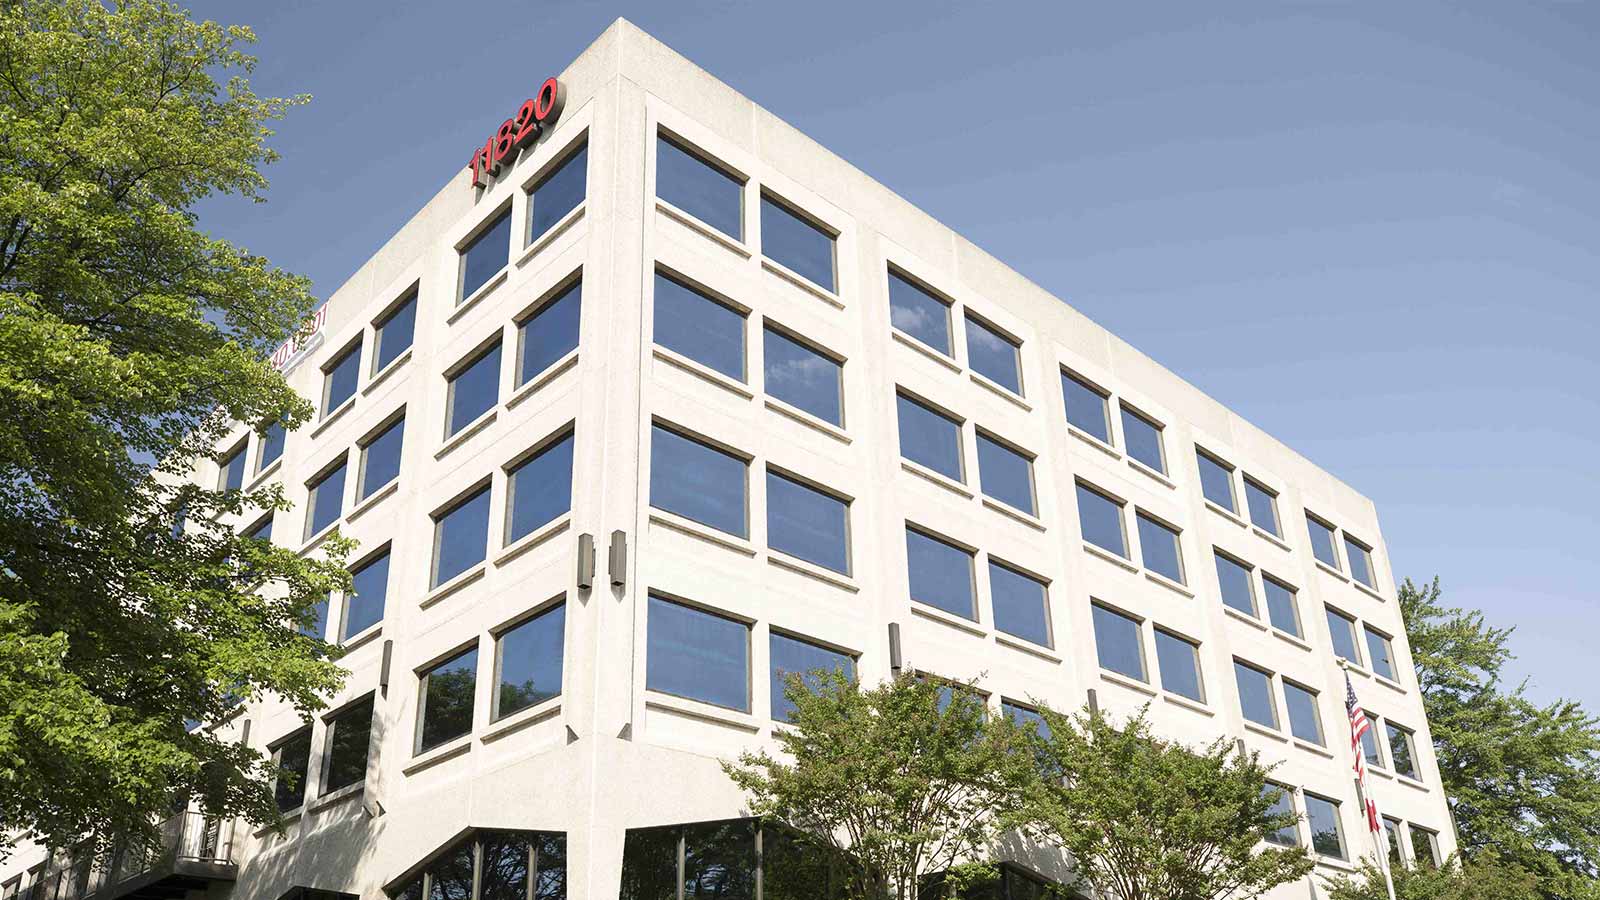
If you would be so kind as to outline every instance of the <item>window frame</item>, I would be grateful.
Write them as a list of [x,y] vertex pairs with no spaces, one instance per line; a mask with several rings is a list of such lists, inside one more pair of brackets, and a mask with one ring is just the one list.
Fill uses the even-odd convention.
[[[650,168],[654,191],[653,200],[662,203],[701,226],[742,246],[748,246],[750,227],[747,206],[747,192],[753,179],[672,128],[658,121],[655,128],[655,140],[650,157]],[[680,206],[661,194],[659,147],[663,141],[737,186],[738,234],[731,234],[715,224],[702,218],[693,211]]]
[[[660,511],[708,529],[744,540],[750,540],[752,519],[751,470],[754,464],[753,456],[724,443],[661,418],[652,418],[648,424],[651,436],[649,450],[649,472],[646,488],[646,503],[649,509]],[[657,470],[654,434],[657,428],[705,450],[740,462],[742,472],[742,498],[741,529],[731,533],[719,525],[704,521],[682,512],[657,504],[653,487]]]
[[[1310,542],[1314,561],[1336,572],[1343,574],[1339,548],[1339,529],[1329,521],[1309,510],[1305,510],[1308,532],[1308,538]],[[1332,557],[1332,562],[1322,559],[1318,552],[1317,527],[1324,529],[1328,536],[1328,552]]]
[[[414,347],[416,332],[416,317],[420,294],[420,282],[414,282],[411,286],[400,293],[399,297],[373,318],[371,325],[373,332],[373,347],[372,358],[368,373],[368,381],[400,363],[401,358]],[[412,307],[412,333],[405,346],[393,356],[387,364],[382,363],[383,353],[383,330],[408,306]]]
[[[686,360],[694,366],[747,387],[751,379],[750,341],[751,321],[755,311],[750,307],[713,288],[674,269],[658,263],[655,267],[650,282],[650,342],[653,349],[662,350],[678,359]],[[658,332],[662,316],[658,316],[661,293],[657,288],[663,279],[703,301],[735,315],[739,319],[738,338],[739,365],[737,374],[731,373],[686,351],[663,342]]]
[[[1236,694],[1239,698],[1242,719],[1248,724],[1267,729],[1279,734],[1284,733],[1283,711],[1280,707],[1276,673],[1259,665],[1243,659],[1237,656],[1233,656],[1236,686]],[[1244,703],[1244,692],[1240,689],[1238,677],[1240,668],[1251,670],[1265,679],[1267,691],[1267,702],[1273,717],[1273,723],[1264,723],[1250,717]]]
[[[547,290],[512,319],[512,324],[515,334],[515,348],[512,363],[512,392],[516,397],[530,385],[538,383],[580,351],[582,338],[582,269],[578,268]],[[531,373],[524,372],[528,339],[528,327],[555,304],[567,299],[574,291],[578,292],[579,317],[578,332],[571,348],[539,370]]]
[[[1123,451],[1131,461],[1164,477],[1169,477],[1169,461],[1165,446],[1165,424],[1126,401],[1119,395],[1117,399],[1119,413],[1118,417],[1123,439]],[[1127,420],[1130,418],[1139,421],[1154,432],[1159,465],[1153,466],[1133,454],[1128,437]]]
[[[1383,721],[1385,728],[1385,741],[1388,746],[1388,759],[1390,763],[1390,771],[1399,777],[1408,779],[1417,783],[1422,783],[1417,747],[1416,734],[1414,730],[1384,717]],[[1410,772],[1400,769],[1398,758],[1394,751],[1396,733],[1402,736],[1406,759]]]
[[[1039,489],[1035,469],[1037,455],[985,428],[975,426],[975,455],[977,463],[978,489],[983,496],[1035,518],[1039,516]],[[985,441],[1020,460],[1026,469],[1028,485],[1029,506],[1019,507],[1010,501],[990,492],[985,486],[983,471],[983,445]]]
[[[358,506],[400,479],[404,460],[405,430],[407,407],[403,405],[358,439],[356,445],[358,453],[355,493],[355,505]],[[394,476],[381,484],[369,487],[367,483],[369,455],[371,447],[397,427],[400,429],[399,444]]]
[[1314,829],[1311,833],[1312,839],[1308,846],[1314,855],[1348,862],[1350,850],[1343,826],[1343,814],[1342,803],[1337,799],[1306,790],[1303,794],[1306,802],[1306,820],[1309,826],[1311,820],[1310,801],[1314,799],[1327,804],[1332,811],[1335,833],[1340,849],[1338,854],[1325,853],[1316,847],[1315,838],[1317,833]]
[[[837,296],[839,292],[839,250],[838,243],[842,232],[787,198],[768,184],[763,183],[758,186],[757,213],[762,258],[830,294]],[[830,283],[821,283],[768,252],[767,231],[765,211],[769,203],[777,210],[787,214],[801,224],[808,226],[828,240],[829,252]]]
[[[1376,677],[1395,683],[1399,683],[1399,674],[1393,640],[1390,635],[1373,627],[1370,623],[1363,620],[1361,624],[1369,669]],[[1373,650],[1372,644],[1374,637],[1381,641],[1384,651],[1385,660],[1390,670],[1388,675],[1380,671]]]
[[304,808],[310,795],[311,780],[310,759],[314,750],[312,725],[308,723],[294,729],[267,745],[269,757],[276,771],[283,768],[281,758],[284,748],[303,737],[306,744],[306,765],[300,773],[300,782],[297,787],[300,802],[292,807],[283,807],[279,792],[282,786],[281,775],[275,774],[273,781],[274,802],[280,814],[288,814]]
[[[1206,449],[1197,443],[1195,447],[1199,483],[1204,502],[1235,517],[1240,515],[1239,506],[1238,487],[1235,482],[1239,471],[1237,467],[1225,461],[1220,455]],[[1229,493],[1229,503],[1225,506],[1206,494],[1206,484],[1204,464],[1207,460],[1225,474]]]
[[[1145,645],[1144,634],[1146,621],[1143,617],[1095,598],[1091,598],[1090,630],[1094,639],[1097,667],[1102,676],[1109,672],[1116,677],[1133,680],[1145,685],[1152,685],[1149,653]],[[1102,643],[1099,626],[1100,619],[1094,615],[1096,611],[1101,611],[1132,626],[1136,647],[1138,651],[1140,675],[1130,675],[1105,665],[1101,652]]]
[[[1341,529],[1348,574],[1353,582],[1372,591],[1378,591],[1374,548]],[[1360,550],[1360,556],[1366,576],[1365,580],[1357,574],[1356,557],[1351,550]]]
[[[570,620],[566,615],[567,595],[563,592],[491,630],[490,634],[494,647],[489,705],[489,724],[493,725],[561,699],[566,692],[567,626]],[[504,654],[504,638],[511,633],[553,612],[562,608],[563,615],[561,642],[560,689],[551,696],[507,712],[501,712]]]
[[[494,509],[492,479],[485,477],[476,481],[429,514],[432,524],[430,575],[428,593],[434,591],[463,577],[487,561]],[[439,580],[439,566],[441,559],[441,546],[445,522],[450,516],[464,508],[480,496],[486,496],[489,507],[487,525],[484,537],[483,557],[444,580]]]
[[[305,483],[307,494],[305,522],[301,542],[307,542],[340,524],[347,512],[345,501],[349,478],[349,454],[347,450],[341,452],[313,474]],[[315,527],[321,505],[321,490],[335,474],[339,473],[338,495],[332,498],[337,504],[336,512],[331,521],[319,527]]]
[[[1012,638],[1049,649],[1055,649],[1054,618],[1051,609],[1050,597],[1051,581],[1018,565],[995,556],[991,553],[986,553],[984,562],[989,588],[990,616],[995,630]],[[1045,639],[1043,643],[1002,627],[996,606],[993,573],[995,567],[1004,570],[1015,576],[1031,581],[1039,586]]]
[[[360,391],[362,370],[361,357],[364,342],[363,335],[358,334],[320,366],[322,381],[320,392],[319,421],[326,421],[333,415],[355,400]],[[335,404],[331,401],[334,384],[334,374],[347,362],[353,362],[354,379],[349,393]]]
[[[788,558],[831,571],[848,578],[853,577],[855,556],[854,551],[852,514],[853,498],[835,489],[783,467],[768,462],[764,467],[766,479],[763,483],[764,498],[766,509],[766,542],[768,553],[776,553]],[[837,537],[842,545],[843,569],[809,559],[791,550],[775,546],[773,542],[773,521],[774,507],[771,501],[771,481],[775,478],[839,504],[842,511],[842,533]]]
[[[963,325],[962,334],[966,349],[966,362],[968,370],[1017,398],[1026,398],[1027,385],[1022,358],[1024,341],[1009,330],[998,325],[989,318],[972,310],[970,306],[963,304],[962,313]],[[1011,346],[1015,380],[1017,385],[1015,389],[976,367],[972,362],[970,329],[973,325]]]
[[[1289,678],[1280,676],[1285,710],[1289,720],[1289,733],[1294,739],[1326,748],[1327,744],[1327,734],[1321,714],[1320,701],[1320,692],[1304,684]],[[1306,738],[1296,732],[1294,710],[1290,701],[1291,689],[1298,691],[1310,700],[1310,708],[1316,729],[1316,738]]]
[[[1060,367],[1063,393],[1063,413],[1069,432],[1092,439],[1096,444],[1110,448],[1116,448],[1116,435],[1112,420],[1111,407],[1113,392],[1103,387],[1096,381],[1062,363]],[[1071,381],[1090,393],[1097,395],[1100,399],[1100,410],[1101,426],[1106,434],[1103,438],[1073,421],[1070,402],[1073,393],[1066,388],[1066,381]]]
[[[1132,564],[1132,546],[1126,525],[1126,514],[1127,502],[1089,482],[1080,479],[1074,479],[1074,504],[1077,508],[1080,530],[1080,538],[1084,544],[1113,555]],[[1088,538],[1083,529],[1083,505],[1077,502],[1080,490],[1096,495],[1112,505],[1117,511],[1118,529],[1121,537],[1122,549],[1119,551],[1104,547]]]
[[[1201,642],[1168,627],[1153,623],[1152,630],[1157,660],[1157,671],[1162,691],[1202,705],[1209,705],[1209,698],[1201,655]],[[1162,636],[1188,647],[1193,668],[1198,697],[1193,697],[1168,686],[1160,650]]]
[[[1139,565],[1146,570],[1179,585],[1187,586],[1187,569],[1184,558],[1182,536],[1183,530],[1170,521],[1143,507],[1135,506],[1135,529],[1139,536],[1140,552]],[[1147,560],[1145,533],[1140,524],[1146,522],[1170,537],[1173,553],[1177,566],[1176,577],[1153,568]]]
[[[1277,631],[1301,641],[1306,641],[1305,626],[1299,603],[1299,588],[1292,585],[1286,580],[1260,569],[1260,574],[1262,585],[1262,602],[1267,608],[1266,624]],[[1293,618],[1295,630],[1291,631],[1283,628],[1276,622],[1272,613],[1272,605],[1269,594],[1269,585],[1275,585],[1288,595],[1290,612]]]
[[[768,628],[768,644],[767,663],[769,690],[767,713],[770,720],[776,722],[788,722],[788,717],[780,718],[777,714],[780,699],[787,700],[780,695],[772,693],[775,670],[773,644],[776,640],[783,640],[808,646],[844,658],[850,662],[850,679],[859,683],[860,653],[791,630],[773,626]],[[753,668],[754,660],[750,662]]]
[[[966,485],[969,466],[966,459],[966,419],[957,415],[951,411],[897,385],[895,390],[896,402],[895,428],[898,454],[901,461],[906,462],[946,479]],[[901,424],[901,402],[910,404],[952,426],[954,430],[954,446],[958,473],[954,475],[907,455],[905,451],[905,430]]]
[[[1244,491],[1246,498],[1246,509],[1251,525],[1281,540],[1283,536],[1282,522],[1278,504],[1280,493],[1266,486],[1265,483],[1247,473],[1243,473]],[[1270,526],[1257,521],[1255,506],[1251,503],[1252,489],[1257,494],[1264,498],[1271,516]]]
[[[482,341],[445,370],[443,374],[446,383],[443,424],[444,440],[449,440],[467,432],[475,425],[497,411],[500,405],[504,378],[504,337],[502,329],[497,328]],[[459,379],[479,364],[484,362],[492,355],[496,355],[494,400],[486,408],[456,428],[452,428],[457,403],[456,390]]]
[[1219,600],[1223,603],[1224,609],[1230,609],[1239,614],[1248,616],[1257,622],[1263,622],[1261,611],[1261,598],[1258,594],[1256,583],[1257,567],[1220,547],[1213,545],[1214,560],[1219,568],[1225,562],[1243,570],[1245,584],[1249,592],[1250,610],[1241,610],[1227,602],[1222,584],[1222,579],[1218,571]]
[[[588,173],[589,159],[589,132],[585,127],[528,178],[524,180],[519,189],[523,195],[524,217],[520,224],[523,235],[522,248],[524,252],[548,236],[582,209],[586,209],[589,184]],[[580,153],[584,156],[582,177],[583,191],[581,198],[574,206],[555,219],[542,232],[533,232],[533,217],[535,212],[537,191],[565,169]]]
[[[377,715],[376,692],[370,691],[323,715],[323,751],[319,775],[318,798],[324,798],[335,792],[348,789],[353,791],[364,785],[372,770],[373,754],[372,727]],[[358,711],[362,705],[368,705],[368,737],[362,778],[336,786],[331,785],[334,762],[334,742],[337,726],[341,720]]]
[[[578,457],[576,451],[576,421],[569,421],[513,457],[501,466],[505,484],[501,522],[501,549],[506,548],[541,531],[572,513],[572,486],[576,479]],[[565,441],[572,441],[571,465],[572,469],[567,482],[567,500],[565,510],[531,527],[522,534],[513,535],[513,522],[516,509],[516,482],[517,474]]]
[[962,554],[967,562],[969,614],[963,614],[927,600],[918,599],[911,574],[910,549],[907,543],[907,596],[910,603],[978,624],[980,617],[980,606],[977,579],[977,549],[934,530],[908,520],[904,524],[907,540],[914,533],[926,540]]
[[[891,332],[913,341],[916,346],[932,351],[953,363],[957,362],[953,319],[956,302],[950,295],[933,287],[928,281],[913,274],[905,267],[891,260],[886,265],[885,297],[889,302]],[[893,279],[898,279],[909,287],[943,307],[945,343],[943,348],[929,343],[914,333],[905,330],[894,324]]]
[[[391,567],[385,574],[384,581],[383,611],[375,622],[354,633],[349,631],[351,599],[359,595],[351,591],[341,591],[339,626],[339,645],[347,645],[352,638],[359,637],[371,630],[380,628],[386,619],[389,605],[387,596],[392,583],[393,571]],[[360,558],[349,567],[353,588],[355,575],[365,571],[386,557],[392,559],[392,542],[387,541]]]
[[[1324,603],[1325,613],[1325,624],[1329,631],[1330,640],[1329,645],[1335,659],[1344,659],[1349,663],[1365,671],[1366,667],[1363,661],[1360,632],[1360,623],[1357,617],[1353,616],[1330,604]],[[1339,650],[1338,641],[1334,639],[1332,617],[1336,617],[1349,625],[1349,635],[1355,658],[1342,656]]]
[[[644,687],[646,691],[688,702],[748,715],[753,715],[754,693],[754,624],[751,620],[689,600],[680,596],[655,589],[646,591],[646,613],[645,636],[646,658],[644,668]],[[652,618],[649,613],[650,600],[655,600],[685,609],[700,615],[708,616],[741,626],[744,634],[744,705],[740,707],[727,706],[711,700],[676,693],[651,686],[650,677],[649,629]]]
[[[218,465],[217,491],[224,492],[243,490],[247,482],[249,435],[247,434],[235,443],[232,448],[224,453]],[[229,487],[231,466],[237,461],[239,465],[239,486]]]
[[[479,639],[475,636],[470,640],[437,657],[415,670],[418,683],[418,699],[414,724],[413,757],[417,757],[470,737],[476,731],[478,715],[476,701],[478,670],[481,666],[481,658],[475,656],[481,648]],[[433,674],[445,666],[454,662],[469,654],[475,654],[471,670],[473,674],[473,689],[468,716],[468,728],[463,732],[440,739],[430,746],[423,747],[425,723],[428,710],[427,702],[429,681]]]
[[[824,347],[783,324],[763,315],[761,319],[762,359],[762,392],[769,398],[842,430],[846,428],[847,417],[845,397],[844,372],[847,360],[830,349]],[[834,367],[836,395],[834,401],[838,411],[837,422],[814,411],[772,392],[768,364],[771,355],[767,351],[767,340],[769,334],[795,345],[804,351],[832,363]]]
[[[453,246],[457,257],[453,310],[461,309],[467,301],[477,298],[491,285],[496,283],[498,276],[510,268],[512,260],[512,245],[515,239],[515,223],[509,222],[513,212],[512,198],[508,198],[485,214],[475,226]],[[503,222],[508,222],[504,263],[469,292],[465,291],[468,255]]]

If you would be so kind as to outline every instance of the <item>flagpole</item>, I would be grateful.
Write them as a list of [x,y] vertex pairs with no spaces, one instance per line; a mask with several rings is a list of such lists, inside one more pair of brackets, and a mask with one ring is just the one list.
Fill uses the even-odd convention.
[[[1383,874],[1388,900],[1396,900],[1396,896],[1389,865],[1387,842],[1387,830],[1379,820],[1378,830],[1368,829],[1371,834],[1379,866]],[[1353,777],[1359,803],[1364,819],[1368,817],[1368,805],[1362,778],[1357,775]],[[1348,661],[1338,657],[1337,662],[1346,679],[1348,685]],[[1357,754],[1362,752],[1359,746],[1352,740],[1352,753]],[[1384,836],[1382,839],[1378,838],[1381,830]]]

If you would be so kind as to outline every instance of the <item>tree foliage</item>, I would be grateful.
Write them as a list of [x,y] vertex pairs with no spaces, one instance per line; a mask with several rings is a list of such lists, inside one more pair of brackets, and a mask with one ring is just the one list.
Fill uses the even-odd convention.
[[1537,879],[1540,894],[1548,898],[1600,898],[1600,721],[1572,700],[1540,705],[1527,698],[1524,684],[1508,685],[1502,679],[1502,669],[1513,657],[1508,645],[1513,630],[1491,627],[1481,612],[1445,607],[1438,579],[1423,587],[1408,580],[1400,587],[1399,598],[1443,782],[1457,826],[1462,854],[1470,864],[1489,857],[1526,869]]
[[[1465,863],[1455,857],[1439,868],[1424,866],[1394,866],[1391,871],[1396,900],[1507,900],[1537,896],[1537,879],[1520,866],[1503,862],[1491,852],[1487,852],[1477,862]],[[1356,876],[1341,875],[1327,882],[1329,900],[1389,900],[1383,871],[1368,859]]]
[[1281,884],[1303,878],[1312,870],[1313,862],[1304,848],[1260,848],[1265,835],[1296,823],[1294,814],[1273,812],[1278,793],[1267,781],[1270,770],[1255,753],[1242,754],[1224,737],[1196,750],[1152,734],[1144,710],[1119,726],[1093,710],[1070,716],[1042,708],[1046,728],[1040,730],[1039,751],[1043,772],[1059,772],[1062,776],[1041,778],[1021,818],[1035,834],[1066,850],[1081,881],[1101,900],[1209,900],[1223,897],[1250,900]]
[[182,485],[234,422],[304,422],[311,410],[263,360],[313,308],[308,283],[198,228],[195,202],[217,192],[261,200],[271,123],[301,99],[258,98],[248,86],[250,30],[193,21],[184,10],[160,0],[6,0],[0,3],[0,832],[23,832],[54,844],[148,830],[150,815],[171,808],[175,796],[199,796],[208,809],[266,823],[275,817],[265,763],[257,754],[184,724],[222,718],[237,701],[272,692],[309,714],[343,676],[322,642],[300,634],[316,602],[346,582],[343,541],[332,541],[323,561],[241,537],[224,524],[259,510],[287,508],[277,488],[228,493]]

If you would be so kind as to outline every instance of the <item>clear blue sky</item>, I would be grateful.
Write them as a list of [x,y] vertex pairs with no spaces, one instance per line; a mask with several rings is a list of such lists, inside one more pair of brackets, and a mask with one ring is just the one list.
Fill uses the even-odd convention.
[[202,224],[333,290],[461,166],[472,146],[548,73],[560,70],[618,15],[625,16],[1374,499],[1398,576],[1444,577],[1448,599],[1518,627],[1516,674],[1533,677],[1536,697],[1574,696],[1600,712],[1600,550],[1600,4],[1263,4],[1228,14],[1205,4],[759,3],[416,3],[342,2],[193,3],[200,15],[253,25],[261,38],[257,91],[316,95],[281,126],[268,204],[208,203]]

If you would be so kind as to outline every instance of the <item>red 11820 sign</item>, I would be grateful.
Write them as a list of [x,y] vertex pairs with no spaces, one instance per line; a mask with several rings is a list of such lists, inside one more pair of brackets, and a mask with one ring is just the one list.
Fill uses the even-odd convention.
[[564,104],[564,87],[552,76],[543,83],[534,97],[525,101],[514,118],[505,120],[483,146],[474,150],[468,165],[472,172],[472,186],[481,186],[489,176],[496,175],[503,164],[513,159],[518,150],[533,143],[540,137],[545,126],[558,118]]

